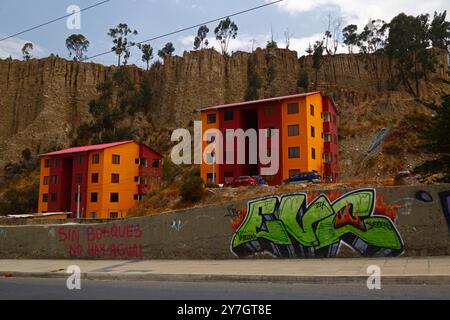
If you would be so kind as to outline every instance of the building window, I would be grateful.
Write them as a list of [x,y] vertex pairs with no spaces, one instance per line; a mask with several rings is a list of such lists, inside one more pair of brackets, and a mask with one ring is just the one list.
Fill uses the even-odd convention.
[[98,194],[97,192],[93,192],[92,194],[91,192],[91,200],[90,198],[91,203],[97,203],[98,201]]
[[337,119],[336,115],[333,115],[333,124],[336,124],[337,123]]
[[59,176],[56,175],[52,176],[52,181],[53,185],[57,185],[58,183],[58,177]]
[[99,154],[93,154],[92,157],[92,163],[95,164],[99,164]]
[[232,121],[234,118],[234,112],[229,110],[228,110],[224,112],[224,120],[227,121]]
[[116,164],[116,165],[120,164],[120,155],[112,155],[112,164]]
[[77,173],[76,176],[76,181],[79,185],[80,184],[82,183],[82,179],[83,175],[81,173]]
[[316,152],[315,148],[312,148],[312,159],[315,160],[316,158]]
[[111,183],[119,183],[120,175],[115,173],[112,173],[111,176]]
[[110,202],[113,203],[118,203],[119,201],[119,193],[110,193]]
[[57,194],[56,193],[52,193],[51,196],[51,200],[52,202],[56,202],[57,200]]
[[334,135],[334,143],[337,144],[338,142],[337,135]]
[[110,218],[113,219],[117,219],[118,217],[118,212],[111,212],[110,214]]
[[146,168],[148,167],[148,163],[147,158],[141,158],[140,161],[141,165],[145,167]]
[[42,202],[47,203],[48,201],[48,193],[44,193],[43,195],[42,193]]
[[49,168],[50,166],[50,159],[45,159],[44,162],[44,166],[45,168]]
[[330,162],[330,153],[324,153],[323,157],[324,159],[324,163],[329,164]]
[[315,130],[314,126],[311,126],[311,137],[315,137]]
[[269,117],[269,116],[273,116],[274,114],[274,110],[273,106],[266,106],[264,109],[264,116]]
[[138,195],[136,194],[134,194],[133,198],[136,202],[138,199]]
[[97,173],[92,173],[91,178],[91,183],[98,183],[99,181],[99,174]]
[[159,168],[160,166],[160,160],[158,159],[153,159],[152,163],[152,167],[155,168]]
[[49,185],[49,176],[44,176],[43,181],[43,185]]
[[56,169],[59,165],[59,159],[54,159],[54,166]]
[[331,142],[332,137],[330,133],[325,133],[324,136],[324,142]]
[[138,165],[140,164],[140,159],[136,158],[135,159],[135,164],[139,164]]
[[148,183],[147,177],[139,177],[139,184],[144,185],[146,186]]
[[139,178],[140,177],[136,176],[135,175],[134,180],[137,184],[139,182]]
[[288,157],[291,158],[300,158],[300,147],[289,147],[288,150]]
[[311,116],[314,116],[314,105],[311,104],[310,107],[310,112]]
[[299,104],[297,103],[289,103],[288,106],[288,114],[295,114],[299,113]]
[[83,161],[83,157],[81,156],[77,156],[77,164],[81,165]]
[[91,215],[91,219],[96,219],[97,217],[97,213],[95,212],[91,212],[90,215]]
[[212,124],[216,123],[216,114],[208,114],[207,117],[207,124]]
[[300,173],[300,169],[290,169],[289,172],[289,177],[291,177],[295,175],[296,174]]
[[329,122],[330,120],[330,114],[328,113],[323,113],[322,119],[323,117],[323,122]]
[[288,128],[288,136],[298,136],[299,134],[299,125],[289,125]]

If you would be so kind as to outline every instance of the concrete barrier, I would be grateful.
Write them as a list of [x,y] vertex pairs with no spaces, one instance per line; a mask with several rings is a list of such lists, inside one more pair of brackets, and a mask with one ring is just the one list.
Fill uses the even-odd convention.
[[0,225],[0,259],[24,258],[32,259],[222,259],[244,257],[344,257],[367,256],[431,256],[450,255],[449,219],[450,201],[450,184],[437,185],[382,187],[374,189],[352,189],[320,193],[279,195],[275,197],[267,197],[179,211],[144,217],[90,224],[65,223],[36,225]]

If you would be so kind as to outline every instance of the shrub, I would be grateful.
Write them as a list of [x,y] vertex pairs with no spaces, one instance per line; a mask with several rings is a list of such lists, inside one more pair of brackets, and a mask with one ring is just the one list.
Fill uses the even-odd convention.
[[403,151],[402,147],[398,144],[394,142],[385,142],[383,145],[383,152],[390,155],[398,155],[402,153]]
[[184,201],[195,202],[201,200],[204,194],[203,180],[199,176],[191,175],[187,175],[189,176],[185,177],[180,187],[180,194],[182,198]]
[[308,90],[309,81],[308,77],[308,73],[305,70],[301,70],[299,74],[297,82],[297,86],[302,88],[306,90]]

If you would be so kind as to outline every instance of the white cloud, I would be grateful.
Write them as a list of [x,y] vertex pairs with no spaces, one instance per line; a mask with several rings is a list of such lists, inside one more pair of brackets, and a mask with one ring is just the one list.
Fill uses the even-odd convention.
[[[4,59],[10,57],[10,56],[14,59],[22,59],[22,53],[21,51],[25,43],[30,42],[30,41],[25,40],[17,38],[10,38],[0,42],[0,58]],[[39,57],[44,54],[44,50],[40,46],[33,44],[34,48],[31,54],[34,57]]]
[[433,14],[434,11],[442,11],[448,9],[449,4],[448,0],[429,0],[425,1],[421,0],[286,0],[278,4],[280,10],[293,14],[301,13],[305,13],[314,9],[321,9],[326,15],[331,7],[335,7],[339,8],[341,13],[347,24],[352,23],[356,24],[361,28],[371,19],[382,19],[389,22],[393,17],[402,12],[412,15],[417,15],[423,13],[428,13]]

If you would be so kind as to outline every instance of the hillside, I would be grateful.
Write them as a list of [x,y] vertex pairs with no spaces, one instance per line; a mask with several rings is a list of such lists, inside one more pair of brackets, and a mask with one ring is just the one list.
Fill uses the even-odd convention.
[[[438,101],[441,95],[450,91],[446,52],[435,52],[438,61],[436,72],[425,81],[421,82],[421,99],[414,98],[400,83],[394,90],[389,88],[389,61],[384,55],[345,55],[325,56],[318,77],[317,89],[333,96],[341,114],[341,152],[340,159],[343,179],[390,177],[397,169],[412,167],[429,157],[413,147],[415,128],[409,126],[411,122],[421,122],[421,117],[429,117],[432,113],[421,101],[429,102]],[[135,128],[139,139],[166,153],[170,148],[170,134],[174,128],[191,126],[193,120],[199,120],[198,109],[204,106],[244,100],[249,74],[255,71],[263,78],[263,87],[258,91],[261,98],[298,92],[297,80],[300,69],[307,70],[310,82],[310,90],[315,89],[315,74],[310,55],[299,59],[295,52],[283,49],[265,50],[258,49],[252,53],[238,52],[227,58],[212,50],[187,52],[181,57],[170,57],[161,65],[156,65],[147,71],[131,66],[126,67],[133,84],[147,81],[151,90],[151,97],[145,111],[121,120]],[[33,155],[55,148],[70,146],[80,124],[90,119],[88,102],[97,97],[96,86],[106,80],[118,68],[89,63],[80,63],[53,57],[28,61],[0,60],[0,114],[0,169],[7,163],[19,161],[23,150],[29,148]],[[394,153],[379,147],[369,158],[364,155],[379,129],[390,125],[402,131],[403,140],[397,141],[391,137],[391,144],[400,144],[400,150]],[[405,116],[410,118],[402,122]]]

